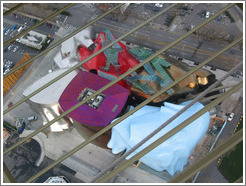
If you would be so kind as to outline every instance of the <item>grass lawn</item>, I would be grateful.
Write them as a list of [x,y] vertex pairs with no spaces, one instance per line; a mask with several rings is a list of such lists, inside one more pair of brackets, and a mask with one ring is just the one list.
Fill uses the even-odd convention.
[[[227,152],[220,165],[219,168],[220,171],[224,176],[230,183],[234,182],[243,175],[243,142],[240,142],[239,144],[235,146],[235,148],[228,152]],[[241,120],[237,131],[241,129],[243,124],[243,120]]]

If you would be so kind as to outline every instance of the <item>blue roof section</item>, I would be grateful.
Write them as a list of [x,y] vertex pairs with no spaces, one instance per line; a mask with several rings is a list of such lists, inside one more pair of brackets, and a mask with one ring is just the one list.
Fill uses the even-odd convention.
[[[206,133],[208,129],[210,121],[210,115],[208,111],[206,113],[194,121],[186,127],[160,145],[140,159],[146,165],[158,171],[167,170],[170,175],[174,175],[178,171],[183,171],[184,166],[187,164],[188,159],[195,147],[201,140]],[[116,154],[126,149],[127,151],[133,147],[170,118],[190,102],[185,102],[179,105],[165,102],[163,107],[145,106],[121,122],[112,129],[112,135],[107,147],[112,148],[112,153]],[[159,132],[133,153],[126,158],[128,159],[171,130],[187,119],[198,111],[204,107],[201,103],[196,103]]]

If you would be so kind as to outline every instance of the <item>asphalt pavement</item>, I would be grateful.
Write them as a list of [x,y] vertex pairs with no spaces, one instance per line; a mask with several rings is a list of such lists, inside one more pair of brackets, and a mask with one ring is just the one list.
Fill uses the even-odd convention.
[[[3,98],[5,110],[9,102],[15,103],[21,99],[23,95],[22,94],[25,88],[41,77],[48,73],[49,69],[54,69],[54,63],[53,56],[59,51],[59,47],[35,61],[29,69],[7,96]],[[179,56],[191,60],[202,61],[224,45],[213,42],[203,42],[201,45],[201,41],[194,36],[193,35],[180,43],[182,45],[175,46],[174,48],[167,51],[171,54]],[[125,41],[142,45],[153,49],[158,50],[183,34],[176,32],[170,32],[149,27],[145,27],[125,39]],[[20,164],[28,159],[24,155],[25,150],[16,150],[11,153],[21,157],[20,163],[13,160],[14,155],[4,161],[8,161],[11,171],[17,171],[14,173],[17,177],[18,181],[22,181],[28,178],[24,176],[23,169],[28,170],[32,175],[31,171],[35,169],[38,171],[32,164],[36,160],[34,156],[31,164],[26,162],[27,163]],[[93,7],[82,4],[79,4],[71,8],[72,12],[72,16],[68,18],[67,23],[75,28],[77,28],[81,26],[93,17],[91,15],[94,11]],[[120,22],[107,19],[102,19],[95,24],[94,29],[98,32],[105,27],[109,28],[116,37],[118,37],[132,28],[136,25],[130,21]],[[4,116],[4,119],[14,122],[15,117],[26,117],[31,114],[33,114],[33,112],[25,102],[23,104]],[[46,177],[41,178],[36,182],[42,182],[46,179],[48,175],[64,174],[71,175],[71,180],[74,179],[73,182],[80,182],[76,180],[74,170],[63,168],[68,171],[58,172],[63,170],[60,165],[51,171],[45,174]],[[64,143],[64,138],[56,138],[60,135],[53,135],[54,141],[55,143],[59,139],[64,145],[56,155],[61,155],[62,150],[68,150],[68,147],[71,148],[69,143]],[[242,56],[242,51],[234,48],[233,55],[239,58]],[[43,125],[42,121],[38,121],[30,127],[34,130]],[[45,167],[54,161],[48,158],[44,162],[43,167]],[[19,21],[17,18],[8,18],[15,23]],[[40,27],[46,34],[50,32],[44,27]],[[49,153],[53,153],[53,146],[46,145],[51,149]],[[72,161],[74,157],[68,160],[68,164]],[[197,53],[194,55],[195,49],[199,49]],[[11,164],[11,161],[15,162],[15,165]],[[225,65],[219,67],[224,69]],[[59,39],[57,36],[54,42]],[[29,27],[33,23],[28,23]],[[5,54],[13,55],[7,52]],[[139,19],[138,24],[142,21]],[[77,139],[78,143],[80,138]]]
[[[218,51],[228,44],[228,43],[213,41],[204,41],[194,35],[191,35],[178,44],[165,52],[177,57],[194,61],[198,63],[202,62],[217,51]],[[158,23],[160,23],[160,19],[156,19],[151,26],[146,26],[136,32],[130,36],[124,39],[126,42],[130,42],[144,46],[155,50],[159,50],[182,35],[184,34],[184,30],[180,29],[171,32],[163,29],[157,28]],[[102,11],[96,9],[90,4],[79,4],[72,7],[67,10],[72,14],[67,19],[66,24],[70,25],[75,28],[82,27],[85,23],[94,18],[98,15],[102,14]],[[120,36],[136,26],[137,25],[144,21],[136,18],[134,18],[134,23],[132,17],[130,17],[125,21],[121,21],[116,19],[112,19],[108,16],[102,19],[97,22],[94,26],[95,31],[100,32],[104,27],[109,28],[116,37]],[[242,52],[236,45],[234,48],[226,52],[216,61],[211,62],[211,65],[226,71],[230,70],[232,67],[243,59]],[[197,24],[202,22],[204,18],[202,18],[197,15],[199,10],[204,9],[211,11],[211,14],[216,13],[217,9],[221,8],[226,4],[216,4],[212,5],[204,3],[205,4],[191,5],[194,9],[192,13],[185,18],[183,24],[189,25],[190,24]],[[153,14],[153,11],[147,10],[141,5],[133,8],[137,12],[145,11],[150,14]],[[55,32],[53,29],[47,30],[49,28],[43,27],[38,27],[38,31],[52,34]],[[24,21],[18,18],[12,16],[6,17],[6,18],[24,23]],[[225,30],[235,29],[237,28],[230,25],[224,25]],[[216,21],[211,23],[216,27],[216,25],[221,24]],[[30,26],[34,23],[30,22],[28,23]],[[199,46],[199,42],[203,42],[201,46]],[[227,61],[222,59],[229,59],[229,63]],[[222,65],[221,62],[226,63]]]
[[[16,41],[12,42],[14,43],[8,45],[5,47],[3,48],[7,48],[11,45],[18,46],[18,48],[15,53],[11,50],[4,51],[4,59],[6,59],[14,62],[15,63],[19,62],[22,57],[25,53],[29,53],[31,57],[32,57],[38,54],[40,52],[30,47],[24,45]],[[14,25],[24,25],[25,22],[27,22],[27,27],[30,27],[35,24],[34,23],[20,18],[16,18],[10,15],[6,15],[8,16],[4,17],[3,24],[4,27],[8,29],[10,29],[10,31],[7,35],[3,35],[3,42],[5,42],[18,34],[20,34],[15,30],[11,30]],[[49,34],[52,36],[54,36],[54,35],[57,30],[58,29],[50,29],[45,26],[41,26],[34,30],[40,33],[42,33],[46,35]]]

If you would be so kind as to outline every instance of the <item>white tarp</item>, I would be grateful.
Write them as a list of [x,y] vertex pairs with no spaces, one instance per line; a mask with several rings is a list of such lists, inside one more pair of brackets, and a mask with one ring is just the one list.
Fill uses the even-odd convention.
[[[158,171],[168,170],[169,174],[174,175],[178,171],[183,171],[183,168],[187,163],[188,158],[191,154],[196,145],[200,142],[208,129],[210,121],[210,116],[208,111],[206,113],[193,122],[150,152],[140,159],[141,162]],[[126,149],[127,151],[137,144],[149,134],[156,129],[185,106],[189,102],[185,102],[179,105],[165,102],[163,107],[145,106],[112,128],[112,133],[110,141],[108,143],[108,147],[112,149],[112,153],[116,154]],[[129,159],[134,155],[165,134],[201,109],[203,105],[199,103],[196,103],[159,132],[133,153],[126,158]]]

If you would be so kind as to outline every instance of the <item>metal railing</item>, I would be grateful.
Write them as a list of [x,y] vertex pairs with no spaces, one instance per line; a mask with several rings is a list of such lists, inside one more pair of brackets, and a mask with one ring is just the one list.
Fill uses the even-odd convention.
[[[132,110],[127,113],[115,122],[112,123],[69,152],[65,155],[42,170],[34,176],[25,182],[31,182],[52,168],[56,165],[72,155],[79,150],[110,129],[124,119],[132,114],[157,97],[171,88],[175,85],[183,80],[193,73],[201,68],[206,64],[220,55],[225,51],[229,49],[241,41],[243,37],[241,37],[214,55],[209,58],[189,72],[182,77],[175,81],[171,84],[155,94],[136,107]],[[234,5],[235,4],[230,4],[221,10],[213,16],[202,23],[168,45],[148,58],[138,65],[133,68],[129,71],[108,84],[80,103],[70,109],[51,121],[47,124],[36,131],[29,135],[25,138],[9,148],[3,153],[5,155],[9,152],[29,139],[35,135],[48,127],[71,112],[85,103],[92,98],[99,94],[139,68],[164,52],[181,41],[200,28]],[[5,114],[19,105],[45,88],[74,70],[86,62],[121,40],[146,24],[163,13],[167,11],[170,7],[168,9],[163,11],[159,13],[154,16],[122,36],[116,40],[83,61],[78,65],[74,66],[63,74],[54,79],[56,81],[51,81],[33,93],[26,99],[20,101],[8,109],[4,111],[4,115]],[[242,87],[242,81],[232,89],[225,93],[220,97],[216,99],[217,101],[212,102],[203,109],[187,120],[180,124],[180,129],[170,131],[170,132],[162,137],[158,142],[154,142],[155,144],[149,148],[144,149],[144,153],[145,153],[159,143],[163,140],[164,141],[177,132],[177,130],[181,130],[184,126],[189,124],[189,122],[193,121],[195,117],[199,117],[198,115],[202,113],[207,111],[207,109],[221,101]],[[122,170],[126,167],[133,163],[136,158],[140,158],[145,154],[138,154],[132,158],[135,158],[135,159],[130,159],[123,167],[119,167],[109,174],[110,177],[112,177]],[[100,20],[97,18],[88,24],[83,27],[80,31],[90,25],[96,22],[95,20]],[[74,35],[79,32],[78,30],[66,37],[67,40]],[[52,45],[51,47],[46,49],[45,54],[56,46]],[[234,137],[227,142],[234,144]],[[109,179],[109,177],[105,178],[97,181],[105,181]],[[65,38],[57,43],[61,44]],[[45,53],[41,52],[39,56],[43,55]],[[118,8],[124,4],[116,6]],[[27,63],[30,61],[36,59],[30,59]],[[6,75],[13,73],[12,71]],[[240,140],[242,140],[241,136],[239,136]],[[171,5],[171,9],[174,5]],[[104,16],[98,16],[101,18]]]
[[5,16],[17,9],[24,5],[24,3],[21,3],[19,4],[14,7],[3,13],[3,16]]

